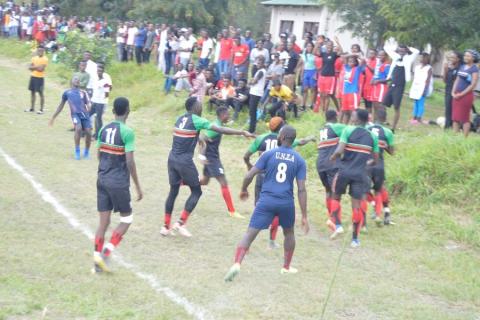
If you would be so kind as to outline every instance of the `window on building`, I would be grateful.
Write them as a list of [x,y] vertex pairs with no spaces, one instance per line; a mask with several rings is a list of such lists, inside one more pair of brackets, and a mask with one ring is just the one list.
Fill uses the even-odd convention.
[[284,33],[291,34],[293,30],[294,22],[295,21],[287,20],[281,20],[280,23],[280,27],[279,34],[282,33]]
[[316,36],[318,33],[319,27],[319,23],[317,22],[304,22],[303,34],[308,33],[306,32],[311,32],[313,36]]

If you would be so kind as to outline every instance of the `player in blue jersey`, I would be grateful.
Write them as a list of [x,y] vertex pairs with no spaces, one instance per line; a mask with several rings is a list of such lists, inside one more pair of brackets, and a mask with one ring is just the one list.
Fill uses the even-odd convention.
[[53,126],[55,120],[62,110],[67,102],[70,108],[72,121],[74,125],[74,133],[75,153],[74,155],[76,160],[80,160],[80,143],[82,131],[85,132],[85,141],[84,158],[89,158],[89,150],[91,142],[91,131],[92,127],[89,116],[89,111],[90,103],[87,92],[80,89],[80,77],[74,76],[71,82],[72,88],[65,91],[62,95],[62,99],[57,109],[51,119],[48,125]]
[[294,181],[296,178],[298,190],[298,199],[302,214],[302,226],[306,234],[309,230],[309,225],[307,217],[307,194],[305,185],[306,175],[306,164],[304,160],[297,152],[293,150],[292,145],[296,137],[296,130],[290,126],[284,126],[280,131],[278,138],[281,146],[263,153],[255,165],[247,174],[244,179],[240,196],[242,200],[248,199],[248,188],[256,174],[264,172],[265,176],[260,196],[253,213],[246,233],[237,246],[234,265],[230,268],[224,279],[226,281],[232,281],[239,272],[241,263],[250,246],[260,231],[269,227],[275,216],[279,215],[279,222],[283,229],[284,235],[284,263],[281,274],[297,273],[297,269],[290,266],[295,246],[294,224],[295,220],[295,210],[293,188]]

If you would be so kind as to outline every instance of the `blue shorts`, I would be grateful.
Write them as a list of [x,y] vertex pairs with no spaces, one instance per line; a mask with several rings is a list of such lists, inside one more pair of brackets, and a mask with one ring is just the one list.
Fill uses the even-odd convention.
[[295,221],[295,206],[293,202],[285,204],[286,203],[280,204],[278,202],[271,199],[264,199],[263,200],[261,196],[257,203],[250,221],[249,227],[252,228],[261,230],[264,229],[268,229],[272,222],[275,216],[279,216],[279,224],[284,228],[293,228]]
[[81,128],[84,130],[93,128],[92,127],[91,122],[89,116],[83,113],[75,113],[71,115],[74,126],[81,125]]
[[317,86],[317,82],[315,78],[316,72],[316,70],[304,70],[303,81],[303,85],[302,83],[303,88],[314,88]]

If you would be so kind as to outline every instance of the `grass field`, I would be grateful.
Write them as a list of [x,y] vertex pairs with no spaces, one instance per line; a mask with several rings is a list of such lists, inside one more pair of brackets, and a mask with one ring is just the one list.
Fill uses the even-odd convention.
[[[432,127],[409,127],[405,111],[397,138],[399,149],[398,159],[388,159],[390,184],[401,189],[393,200],[392,207],[396,226],[378,229],[371,227],[368,235],[361,235],[362,247],[354,251],[347,246],[350,234],[335,242],[328,241],[322,189],[313,166],[315,148],[312,144],[301,149],[309,164],[308,197],[312,231],[306,237],[299,232],[293,264],[301,271],[295,276],[284,277],[279,273],[283,257],[282,250],[267,250],[267,232],[260,235],[245,260],[240,276],[233,283],[225,284],[222,279],[232,262],[235,246],[246,228],[248,222],[228,218],[218,184],[214,181],[207,187],[188,225],[194,238],[162,238],[159,233],[163,217],[163,206],[168,191],[166,161],[171,141],[171,127],[175,116],[183,112],[182,100],[163,96],[161,78],[150,66],[140,70],[135,66],[113,65],[114,96],[123,95],[130,97],[135,108],[128,122],[137,133],[137,165],[145,196],[142,202],[134,203],[135,221],[118,250],[124,260],[136,266],[134,271],[114,262],[115,273],[110,276],[90,275],[92,242],[76,229],[35,191],[31,184],[0,157],[0,319],[270,319],[480,319],[480,248],[477,180],[478,148],[480,144],[476,136],[467,141]],[[53,128],[46,126],[65,88],[59,66],[51,66],[47,83],[47,113],[42,116],[23,113],[29,101],[26,50],[16,43],[0,41],[0,78],[4,79],[0,92],[0,147],[28,172],[89,230],[94,230],[97,222],[95,189],[97,160],[73,161],[73,135],[67,131],[71,126],[67,110],[61,115]],[[222,146],[222,156],[238,211],[249,216],[253,201],[240,202],[237,196],[245,169],[241,158],[250,141],[236,137],[225,137]],[[163,289],[168,288],[204,313],[190,312],[140,277],[139,273],[150,275]],[[305,114],[301,120],[292,122],[302,136],[314,134],[321,122],[317,115]],[[442,113],[436,97],[426,116],[434,118]],[[178,216],[188,192],[182,189],[174,215]],[[465,183],[447,169],[465,171]],[[349,216],[348,201],[345,201],[345,217]],[[405,110],[410,110],[410,102],[406,99]],[[107,111],[105,122],[113,118]]]

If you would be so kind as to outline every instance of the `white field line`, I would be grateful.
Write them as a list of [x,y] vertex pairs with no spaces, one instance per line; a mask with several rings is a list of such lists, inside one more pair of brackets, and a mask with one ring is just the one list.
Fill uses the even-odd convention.
[[[168,287],[162,285],[154,275],[143,272],[139,267],[134,264],[123,259],[117,252],[113,257],[118,264],[130,271],[139,278],[145,281],[158,293],[163,294],[172,301],[185,309],[187,313],[200,320],[209,319],[213,319],[213,317],[203,308],[192,303],[184,297]],[[21,174],[32,186],[45,202],[49,203],[52,207],[68,221],[72,228],[82,233],[92,241],[94,237],[94,234],[87,225],[82,223],[66,208],[41,184],[19,164],[0,147],[0,154],[10,166]]]

